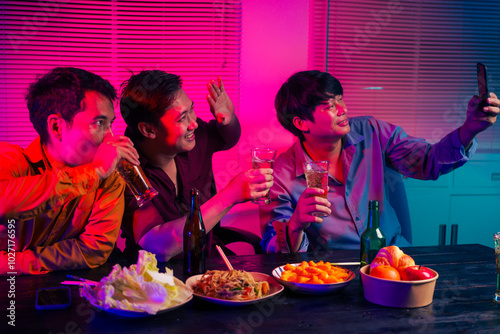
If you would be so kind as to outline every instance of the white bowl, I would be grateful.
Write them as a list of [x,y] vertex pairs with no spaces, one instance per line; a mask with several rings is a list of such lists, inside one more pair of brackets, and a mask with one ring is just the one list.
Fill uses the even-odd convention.
[[[306,294],[323,294],[332,293],[341,289],[345,287],[351,283],[355,276],[354,272],[348,269],[344,268],[349,274],[347,281],[336,283],[320,284],[316,284],[298,283],[286,281],[281,279],[281,275],[284,270],[285,265],[273,269],[272,276],[280,283],[292,291],[301,293]],[[300,263],[291,264],[297,267]]]
[[384,306],[400,308],[416,308],[426,306],[432,303],[437,278],[439,277],[437,272],[429,268],[435,275],[434,277],[429,279],[416,281],[403,281],[391,280],[374,277],[369,275],[369,264],[360,269],[360,271],[365,299],[373,303]]

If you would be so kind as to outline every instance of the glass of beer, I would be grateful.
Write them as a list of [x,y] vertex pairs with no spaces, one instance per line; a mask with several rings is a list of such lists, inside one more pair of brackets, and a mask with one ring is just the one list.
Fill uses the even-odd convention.
[[[276,156],[277,150],[273,149],[265,148],[252,148],[251,151],[253,169],[266,168],[273,168],[273,164]],[[270,203],[270,192],[268,191],[266,195],[262,197],[257,199],[253,199],[252,202],[253,203],[261,205],[266,205]]]
[[496,261],[496,269],[497,273],[496,278],[496,292],[494,298],[495,303],[500,303],[500,232],[498,232],[494,234],[495,255]]
[[[303,164],[307,185],[308,188],[319,188],[324,190],[324,194],[318,196],[322,197],[326,199],[327,198],[328,184],[328,175],[329,165],[328,161],[313,161],[309,162],[306,162]],[[319,217],[325,217],[329,215],[323,212],[316,212],[311,215]]]
[[137,199],[138,205],[140,207],[149,201],[159,193],[152,187],[152,186],[143,171],[141,166],[134,165],[127,161],[123,159],[118,164],[116,168],[119,173],[125,181],[127,185]]

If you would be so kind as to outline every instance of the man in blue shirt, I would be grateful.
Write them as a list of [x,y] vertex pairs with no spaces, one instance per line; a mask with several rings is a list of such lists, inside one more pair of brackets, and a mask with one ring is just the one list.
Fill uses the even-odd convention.
[[[388,201],[388,185],[383,181],[389,168],[411,178],[434,180],[464,164],[476,148],[475,136],[495,123],[500,103],[495,94],[491,93],[488,99],[489,106],[481,108],[478,96],[470,100],[465,123],[442,139],[439,143],[431,144],[422,139],[408,136],[402,128],[370,117],[348,118],[346,106],[342,99],[343,90],[339,81],[328,73],[316,71],[304,71],[292,75],[282,86],[276,96],[275,103],[278,118],[283,127],[296,136],[298,141],[278,157],[274,165],[274,184],[271,190],[271,205],[260,207],[261,227],[263,237],[262,246],[267,253],[333,249],[359,249],[361,235],[366,228],[369,200],[380,201],[381,228],[385,233],[388,244],[408,247],[409,243],[401,234],[401,226],[394,209]],[[303,165],[304,161],[329,161],[328,191],[326,199],[319,196],[324,191],[318,188],[307,188]],[[312,214],[319,211],[328,214],[324,219]]]

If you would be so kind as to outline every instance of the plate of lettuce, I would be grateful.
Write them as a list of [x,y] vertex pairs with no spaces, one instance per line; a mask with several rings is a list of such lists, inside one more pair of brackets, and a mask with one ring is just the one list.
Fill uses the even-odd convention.
[[109,275],[103,278],[95,285],[83,284],[80,288],[80,295],[88,300],[96,308],[119,316],[130,317],[146,317],[174,310],[189,302],[193,297],[193,291],[180,280],[173,276],[173,271],[167,267],[165,273],[159,272],[155,255],[141,249],[137,263],[127,268],[116,264]]

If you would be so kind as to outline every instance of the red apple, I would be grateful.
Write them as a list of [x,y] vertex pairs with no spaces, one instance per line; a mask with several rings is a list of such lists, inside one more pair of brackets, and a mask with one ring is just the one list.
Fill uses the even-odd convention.
[[412,281],[429,279],[434,277],[435,276],[434,272],[424,266],[414,265],[415,266],[410,266],[401,271],[401,279],[405,281]]

